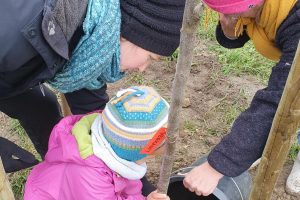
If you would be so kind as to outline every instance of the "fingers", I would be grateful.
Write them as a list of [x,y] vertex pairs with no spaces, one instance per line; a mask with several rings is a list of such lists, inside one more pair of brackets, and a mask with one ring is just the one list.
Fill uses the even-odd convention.
[[205,163],[201,165],[196,167],[188,173],[185,177],[183,181],[184,186],[190,191],[195,193],[199,196],[207,196],[211,194],[217,186],[219,181],[223,176],[223,175],[218,172],[210,166],[208,162],[205,162]]
[[169,197],[165,194],[158,193],[154,193],[153,196],[153,198],[158,199],[169,199]]
[[165,195],[167,194],[158,193],[157,191],[154,191],[152,192],[148,195],[147,200],[170,200],[169,196]]
[[207,196],[213,193],[213,192],[216,187],[217,186],[213,183],[208,182],[210,181],[193,180],[188,177],[184,179],[183,183],[186,188],[190,191],[193,192],[199,196]]

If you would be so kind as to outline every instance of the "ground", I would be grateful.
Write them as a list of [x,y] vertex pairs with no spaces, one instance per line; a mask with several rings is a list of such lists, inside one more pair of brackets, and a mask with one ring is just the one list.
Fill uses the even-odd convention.
[[[187,87],[185,97],[184,107],[182,110],[182,128],[180,131],[180,136],[177,143],[177,148],[173,170],[175,170],[189,165],[199,157],[209,152],[221,139],[228,130],[235,117],[244,109],[246,108],[255,92],[257,90],[263,87],[262,83],[255,77],[247,75],[242,75],[238,76],[232,75],[225,75],[222,72],[222,66],[219,62],[216,55],[208,49],[207,40],[202,40],[202,42],[197,41],[197,47],[194,52],[194,57],[190,77],[187,81]],[[175,60],[163,60],[150,66],[146,72],[141,73],[135,72],[126,78],[113,85],[109,85],[109,91],[111,95],[118,89],[133,85],[149,85],[155,87],[160,94],[170,102],[172,80],[175,72]],[[290,170],[291,170],[292,163],[289,158],[278,181],[272,200],[296,200],[296,198],[286,194],[284,190],[285,181]],[[10,131],[9,125],[10,121],[5,115],[0,116],[0,134],[13,140],[20,144],[23,142],[18,141],[18,136]],[[156,183],[158,177],[160,165],[160,159],[158,158],[149,163],[149,169],[148,176],[152,183]],[[15,181],[13,175],[10,180],[14,183],[14,187],[20,187]],[[250,174],[255,174],[255,168]]]

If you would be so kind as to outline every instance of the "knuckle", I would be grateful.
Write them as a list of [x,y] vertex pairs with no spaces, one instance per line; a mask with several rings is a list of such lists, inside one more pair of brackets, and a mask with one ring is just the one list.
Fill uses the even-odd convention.
[[202,196],[206,196],[210,195],[210,192],[206,191],[202,193],[204,195]]

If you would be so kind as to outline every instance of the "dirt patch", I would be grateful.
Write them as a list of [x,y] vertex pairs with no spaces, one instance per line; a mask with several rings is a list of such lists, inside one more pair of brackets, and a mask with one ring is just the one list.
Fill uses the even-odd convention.
[[285,164],[279,178],[278,179],[276,186],[276,187],[273,193],[272,200],[299,200],[299,198],[292,196],[288,195],[285,191],[285,186],[287,178],[292,168],[293,164],[294,163],[290,160],[288,160]]

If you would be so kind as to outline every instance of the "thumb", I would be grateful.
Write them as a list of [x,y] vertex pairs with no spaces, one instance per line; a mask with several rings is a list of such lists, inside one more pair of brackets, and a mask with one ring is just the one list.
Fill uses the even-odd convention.
[[166,199],[167,197],[167,195],[165,194],[154,192],[156,193],[153,193],[152,197],[156,199]]

